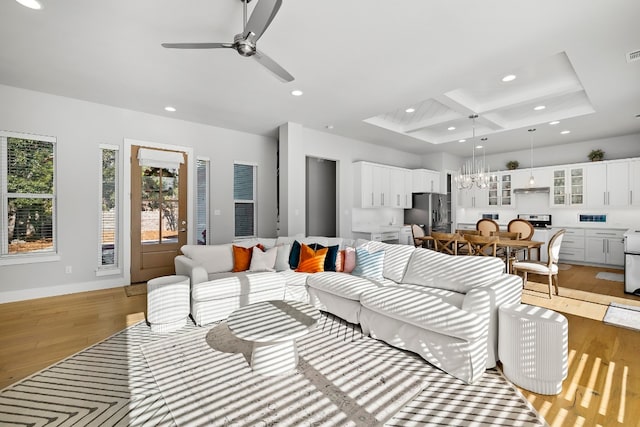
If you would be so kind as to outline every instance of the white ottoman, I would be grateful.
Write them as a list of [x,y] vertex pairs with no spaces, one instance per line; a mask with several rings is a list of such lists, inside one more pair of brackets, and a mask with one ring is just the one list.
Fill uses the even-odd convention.
[[566,317],[552,310],[524,304],[515,305],[502,305],[499,309],[499,358],[503,365],[504,374],[510,381],[523,388],[539,394],[550,395],[560,394],[562,387],[562,382],[568,375],[568,322]]
[[147,319],[153,332],[169,332],[180,328],[185,325],[190,311],[190,279],[188,276],[176,275],[172,275],[152,279],[147,282]]

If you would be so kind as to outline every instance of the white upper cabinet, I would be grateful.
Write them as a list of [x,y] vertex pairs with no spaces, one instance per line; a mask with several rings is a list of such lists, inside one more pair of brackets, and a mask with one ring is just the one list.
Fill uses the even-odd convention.
[[640,160],[633,160],[629,162],[629,204],[633,206],[640,206]]
[[440,172],[423,169],[412,170],[412,177],[413,193],[441,193],[442,191],[440,183]]
[[413,179],[413,172],[410,170],[404,170],[404,184],[405,182],[404,191],[404,197],[405,199],[404,204],[404,208],[408,209],[412,208],[412,201]]
[[513,189],[512,172],[503,172],[505,173],[493,174],[490,179],[487,197],[487,206],[514,206],[513,193]]
[[585,168],[581,166],[573,167],[550,168],[552,178],[551,197],[551,202],[552,206],[583,206],[585,203]]
[[406,169],[366,162],[354,162],[354,207],[369,208],[380,208],[384,207],[399,208],[404,208],[411,207],[411,171]]
[[628,206],[630,197],[629,188],[629,161],[607,163],[603,162],[596,162],[587,166],[586,170],[587,206],[591,208],[599,208],[607,206],[616,206],[614,207]]

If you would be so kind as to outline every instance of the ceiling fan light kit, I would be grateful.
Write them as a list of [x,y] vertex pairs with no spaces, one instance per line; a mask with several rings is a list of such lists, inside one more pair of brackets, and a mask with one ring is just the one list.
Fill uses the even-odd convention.
[[180,49],[206,49],[231,48],[235,50],[243,57],[253,57],[259,63],[270,71],[283,82],[290,82],[294,80],[294,77],[278,64],[261,51],[257,49],[256,44],[259,39],[275,17],[282,3],[282,0],[259,0],[253,10],[253,11],[247,22],[247,4],[252,0],[241,0],[243,4],[243,32],[235,35],[233,43],[221,43],[217,42],[209,43],[162,43],[163,48]]

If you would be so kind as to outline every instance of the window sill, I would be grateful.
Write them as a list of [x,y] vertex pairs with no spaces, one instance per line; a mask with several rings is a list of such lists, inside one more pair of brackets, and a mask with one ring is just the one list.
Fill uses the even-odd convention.
[[0,258],[0,266],[13,265],[30,264],[61,261],[60,255],[54,254],[50,254],[48,255],[33,255],[21,256],[17,255],[5,256]]
[[118,268],[112,268],[106,269],[97,269],[95,272],[96,276],[99,277],[105,276],[120,275],[122,271]]

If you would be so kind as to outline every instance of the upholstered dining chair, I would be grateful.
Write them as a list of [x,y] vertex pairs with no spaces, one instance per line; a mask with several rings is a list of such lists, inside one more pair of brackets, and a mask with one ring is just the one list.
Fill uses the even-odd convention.
[[558,266],[559,254],[562,241],[565,230],[561,229],[553,235],[548,245],[548,260],[546,263],[527,260],[528,261],[520,261],[516,260],[513,264],[513,270],[516,275],[520,272],[524,273],[523,280],[525,285],[527,281],[529,273],[534,274],[544,275],[548,276],[549,296],[550,300],[552,297],[552,286],[555,285],[555,292],[557,296],[559,294],[558,279]]
[[415,247],[419,247],[426,246],[424,240],[420,239],[420,238],[425,236],[425,233],[422,227],[421,227],[417,224],[412,224],[411,226],[413,242]]
[[435,250],[444,253],[453,255],[457,255],[456,240],[460,237],[458,234],[452,233],[432,232],[431,236],[433,239],[435,246]]
[[[533,239],[532,238],[534,233],[534,227],[529,221],[522,219],[517,218],[512,220],[508,223],[507,230],[509,232],[520,232],[520,239],[529,241]],[[513,250],[511,256],[517,257],[518,252],[527,253],[527,259],[531,259],[531,249],[519,248],[520,249]]]
[[499,231],[499,226],[497,222],[491,219],[484,218],[477,221],[476,226],[476,230],[480,231],[482,236],[490,237],[491,231]]
[[464,238],[467,242],[469,255],[484,256],[496,256],[497,250],[497,245],[498,237],[492,236],[487,237],[483,236],[471,235],[465,235]]

